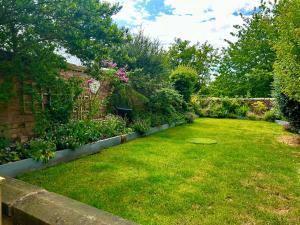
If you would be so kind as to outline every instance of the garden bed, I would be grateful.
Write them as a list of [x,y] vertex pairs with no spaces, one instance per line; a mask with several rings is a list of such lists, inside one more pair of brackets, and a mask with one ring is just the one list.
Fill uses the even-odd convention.
[[[83,156],[94,154],[106,148],[121,144],[128,141],[141,137],[141,134],[137,132],[132,132],[132,133],[125,135],[118,136],[99,141],[82,146],[80,148],[73,150],[68,149],[62,150],[56,152],[55,157],[46,163],[45,162],[37,161],[31,158],[5,164],[0,165],[0,175],[5,176],[9,176],[14,177],[20,174],[31,171],[44,168],[50,167],[63,162],[67,162],[72,160],[77,159]],[[161,126],[152,128],[146,133],[144,135],[146,136],[174,126],[175,125],[171,125],[166,124]]]
[[[40,186],[50,191],[58,193],[141,224],[200,224],[218,224],[222,221],[227,224],[300,224],[300,207],[299,160],[300,148],[278,142],[277,138],[283,135],[292,137],[293,135],[284,131],[282,127],[276,124],[262,121],[256,121],[221,119],[199,119],[193,124],[174,128],[121,145],[116,146],[97,154],[64,164],[18,176],[22,180]],[[188,140],[192,138],[208,138],[216,140],[216,144],[210,145],[192,144]]]

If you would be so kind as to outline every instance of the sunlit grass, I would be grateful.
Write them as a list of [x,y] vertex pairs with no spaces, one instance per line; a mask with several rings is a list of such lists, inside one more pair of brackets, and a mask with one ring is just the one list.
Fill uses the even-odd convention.
[[[99,208],[141,224],[186,224],[190,225],[199,224],[300,224],[300,148],[288,146],[277,142],[278,135],[290,135],[283,131],[281,127],[273,123],[241,120],[199,119],[194,124],[177,127],[106,150],[101,153],[54,167],[24,175],[18,178],[23,180]],[[193,138],[209,138],[216,140],[217,144],[211,145],[192,144],[187,140]]]

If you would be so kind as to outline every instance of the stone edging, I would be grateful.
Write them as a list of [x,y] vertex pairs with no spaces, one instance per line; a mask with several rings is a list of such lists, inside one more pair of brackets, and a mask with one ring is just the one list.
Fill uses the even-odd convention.
[[42,225],[59,225],[114,225],[137,225],[137,224],[113,215],[107,212],[95,208],[82,203],[54,193],[46,191],[46,190],[36,186],[31,185],[22,181],[7,177],[2,185],[2,197],[3,215],[10,219],[12,224],[29,225],[37,224]]
[[152,134],[175,126],[175,124],[170,125],[166,124],[159,127],[152,128],[144,135],[138,134],[140,133],[135,132],[125,135],[118,136],[98,141],[97,142],[85,145],[75,150],[70,150],[68,149],[57,151],[54,158],[47,163],[39,162],[32,159],[31,158],[5,164],[0,165],[0,175],[14,177],[20,174],[31,171],[45,168],[56,165],[62,162],[66,162],[74,160],[80,158],[80,157],[97,153],[106,148],[121,144],[128,141],[133,140],[142,136],[147,136]]

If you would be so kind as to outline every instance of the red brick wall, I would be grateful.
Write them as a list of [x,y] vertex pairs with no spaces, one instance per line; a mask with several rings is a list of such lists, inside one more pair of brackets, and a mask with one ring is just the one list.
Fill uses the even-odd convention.
[[[32,113],[27,111],[26,109],[24,112],[21,99],[17,96],[11,99],[9,103],[1,105],[0,106],[0,136],[4,136],[9,137],[13,139],[21,139],[19,140],[24,141],[26,140],[28,136],[32,136],[33,134],[32,129],[33,131],[34,123],[34,118]],[[15,83],[15,90],[19,90],[17,83]]]
[[[9,103],[4,105],[0,103],[0,136],[4,136],[14,140],[26,141],[28,138],[33,136],[33,129],[35,125],[35,119],[30,109],[30,107],[26,107],[26,102],[30,102],[30,96],[23,96],[25,104],[23,104],[20,98],[17,96],[11,99]],[[66,80],[72,77],[78,77],[83,80],[83,85],[84,91],[82,95],[90,95],[88,87],[87,82],[90,78],[84,71],[83,67],[72,66],[66,71],[62,71],[61,74]],[[101,86],[97,97],[103,100],[109,95],[110,89],[108,84],[101,84]],[[102,105],[100,109],[102,114],[97,115],[97,119],[98,118],[105,113],[105,107]],[[21,89],[18,86],[17,82],[15,82],[15,89],[17,90]],[[76,118],[75,112],[73,118]],[[0,77],[0,84],[2,81]]]

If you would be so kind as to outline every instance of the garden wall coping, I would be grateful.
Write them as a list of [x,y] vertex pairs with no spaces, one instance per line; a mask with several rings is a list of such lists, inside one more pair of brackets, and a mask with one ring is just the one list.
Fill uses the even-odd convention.
[[82,146],[75,150],[68,149],[57,151],[54,158],[53,158],[46,163],[36,161],[30,158],[14,162],[11,162],[6,164],[0,165],[0,175],[5,176],[15,177],[23,173],[45,168],[53,166],[63,162],[71,161],[79,158],[85,156],[97,153],[107,148],[124,143],[125,142],[133,140],[142,136],[147,136],[155,133],[175,126],[175,124],[170,125],[166,124],[161,126],[152,128],[144,135],[138,134],[140,133],[135,132],[125,135],[118,136],[102,140]]
[[134,225],[136,224],[106,212],[68,198],[45,190],[41,188],[31,185],[22,181],[7,177],[2,187],[3,195],[2,203],[4,211],[3,210],[4,215],[12,218],[13,224],[24,225],[91,225]]

